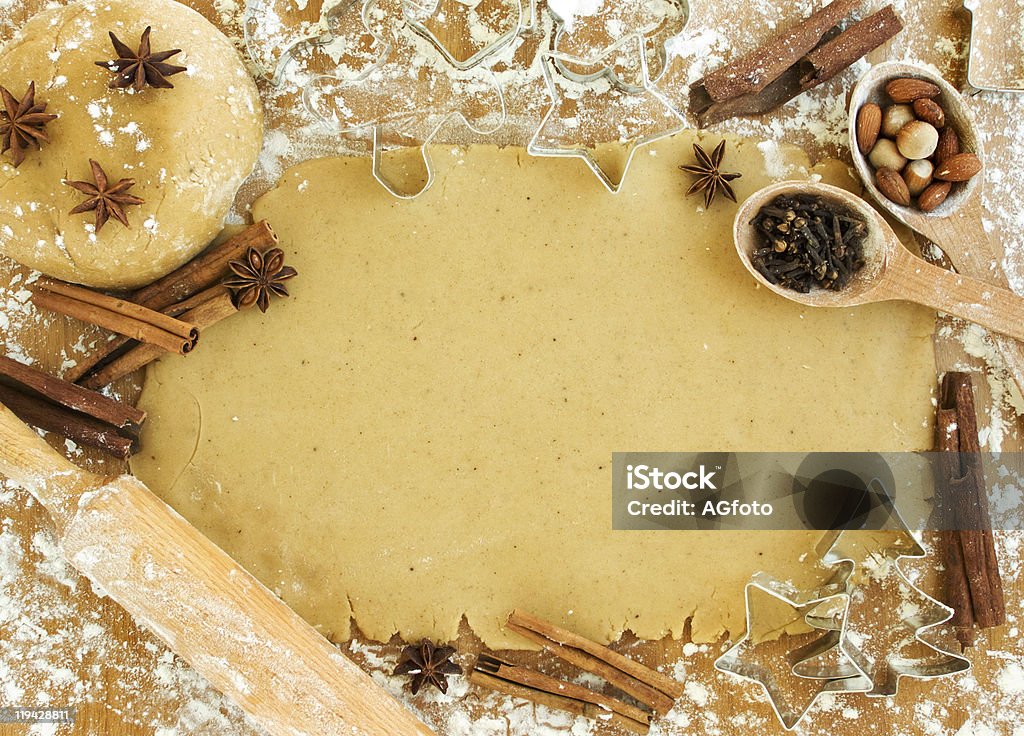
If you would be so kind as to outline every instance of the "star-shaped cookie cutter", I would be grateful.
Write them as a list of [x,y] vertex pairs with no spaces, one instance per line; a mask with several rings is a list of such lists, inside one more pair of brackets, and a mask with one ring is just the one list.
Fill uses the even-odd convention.
[[[757,573],[745,587],[746,630],[743,636],[714,663],[715,668],[758,684],[766,694],[774,712],[787,731],[795,728],[806,715],[818,698],[827,693],[861,693],[871,690],[871,682],[855,661],[847,660],[839,645],[845,634],[846,611],[849,604],[846,571],[839,571],[823,586],[811,591],[803,591],[763,573]],[[829,628],[816,639],[786,652],[780,667],[779,641],[763,642],[754,641],[756,596],[764,594],[790,607],[798,617],[805,618],[810,612],[828,607],[830,611]],[[841,678],[805,676],[797,673],[795,668],[802,662],[839,656],[839,665],[850,674]],[[770,650],[767,662],[759,650]]]
[[[526,148],[531,155],[546,157],[569,157],[581,159],[612,195],[620,191],[639,148],[672,135],[685,127],[685,120],[647,80],[646,61],[641,59],[646,86],[643,95],[634,95],[608,84],[603,91],[594,87],[585,87],[575,101],[576,106],[586,108],[584,101],[588,96],[598,98],[599,104],[590,104],[589,110],[605,116],[613,115],[624,107],[624,100],[633,108],[634,116],[620,115],[614,118],[620,131],[619,144],[626,147],[626,158],[618,174],[608,171],[593,153],[595,149],[580,141],[579,116],[575,118],[576,126],[570,126],[568,119],[558,116],[561,99],[556,81],[558,74],[551,55],[544,52],[541,56],[541,63],[552,104]],[[642,114],[635,114],[635,109],[645,102],[649,109]],[[624,128],[631,119],[639,119],[635,129]]]
[[[850,631],[840,640],[839,645],[849,661],[856,663],[857,670],[866,673],[873,683],[867,695],[881,697],[896,696],[901,678],[934,679],[966,671],[971,667],[971,661],[941,649],[921,637],[925,632],[948,621],[953,616],[953,610],[930,596],[911,581],[900,566],[900,560],[925,558],[928,554],[906,524],[898,508],[878,479],[873,479],[868,488],[887,506],[891,527],[877,533],[891,535],[892,543],[873,546],[871,557],[879,561],[882,574],[893,576],[893,584],[904,588],[917,600],[918,608],[891,622],[882,641],[897,639],[920,646],[934,654],[934,658],[911,660],[899,656],[899,651],[884,653],[884,657],[874,656],[869,650],[875,643],[868,637],[857,643]],[[858,586],[853,578],[854,572],[862,572],[867,558],[855,536],[873,533],[863,531],[852,533],[846,530],[837,530],[825,533],[815,549],[825,565],[839,569],[850,578],[850,611],[856,611]],[[793,666],[796,673],[806,677],[844,677],[849,675],[850,669],[804,661]],[[810,626],[823,629],[828,626],[828,617],[812,609],[805,619]]]

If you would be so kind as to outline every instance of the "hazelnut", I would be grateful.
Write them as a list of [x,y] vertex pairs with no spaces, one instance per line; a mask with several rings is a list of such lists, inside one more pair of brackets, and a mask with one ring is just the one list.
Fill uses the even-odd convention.
[[894,139],[903,127],[916,119],[911,105],[907,104],[897,104],[887,107],[884,112],[883,116],[881,132],[883,136]]
[[915,197],[919,195],[931,184],[933,179],[934,167],[932,163],[926,159],[911,161],[903,171],[903,178],[911,195]]
[[910,160],[924,159],[932,155],[937,146],[939,138],[938,130],[932,124],[916,120],[905,125],[899,132],[897,136],[897,147],[902,155]]
[[902,170],[908,161],[899,151],[896,144],[892,141],[887,139],[880,139],[875,145],[868,156],[869,161],[875,169],[888,168],[898,171]]

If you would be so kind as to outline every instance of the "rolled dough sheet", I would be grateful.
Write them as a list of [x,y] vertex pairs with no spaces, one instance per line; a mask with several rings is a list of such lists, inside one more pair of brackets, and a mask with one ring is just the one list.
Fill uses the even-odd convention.
[[[366,159],[319,160],[295,167],[254,208],[255,217],[270,220],[299,275],[264,317],[254,310],[208,330],[192,357],[164,359],[149,369],[142,405],[150,414],[134,472],[314,624],[340,640],[349,635],[351,618],[372,638],[455,638],[462,615],[490,646],[524,646],[499,626],[509,610],[519,606],[606,642],[626,628],[647,639],[680,634],[689,616],[696,641],[743,630],[743,585],[756,569],[805,583],[823,574],[800,556],[813,551],[815,533],[613,532],[610,528],[611,456],[614,451],[661,450],[889,451],[926,448],[930,441],[933,313],[897,303],[834,312],[801,308],[755,286],[734,255],[730,231],[735,204],[719,200],[707,211],[684,193],[692,179],[676,168],[692,159],[692,134],[682,134],[640,153],[624,192],[610,197],[578,161],[531,158],[522,149],[438,149],[440,169],[434,188],[416,201],[396,201],[372,181]],[[811,175],[801,151],[731,141],[725,169],[744,173],[736,186],[741,200],[784,169],[792,178]],[[836,164],[820,169],[826,180],[844,182],[846,168]]]

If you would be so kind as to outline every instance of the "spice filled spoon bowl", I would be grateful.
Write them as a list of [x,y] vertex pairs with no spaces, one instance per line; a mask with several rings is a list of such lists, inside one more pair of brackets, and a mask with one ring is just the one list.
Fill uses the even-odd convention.
[[[884,209],[899,221],[945,248],[950,237],[979,239],[983,234],[980,196],[983,183],[985,155],[974,117],[961,94],[940,75],[922,66],[900,62],[885,62],[872,67],[858,81],[851,93],[848,122],[850,148],[855,168],[868,194]],[[912,199],[909,205],[902,205],[887,197],[879,187],[877,170],[860,146],[871,141],[858,141],[858,120],[865,105],[878,105],[881,111],[896,105],[905,109],[908,115],[925,115],[941,134],[947,130],[955,134],[954,152],[974,155],[982,167],[980,172],[963,181],[950,181],[949,192],[940,203],[927,211],[922,210],[920,198]],[[913,104],[904,100],[919,94],[931,94],[923,91],[900,91],[898,101],[892,98],[890,84],[902,82],[906,90],[908,81],[926,82],[938,94],[918,99],[933,102],[941,113],[941,118],[935,117],[936,113],[913,112]],[[952,151],[943,152],[938,146],[925,160],[932,164],[935,174]],[[877,145],[886,133],[875,131]],[[904,166],[911,161],[904,159]]]
[[[1000,265],[1004,252],[998,230],[985,224],[992,219],[981,199],[986,177],[984,150],[975,119],[963,95],[931,69],[901,62],[886,62],[874,66],[863,75],[852,90],[849,108],[849,140],[853,162],[866,191],[884,210],[938,247],[958,273],[1007,289],[1010,282]],[[941,119],[931,120],[940,126],[940,140],[931,158],[933,174],[956,152],[973,155],[977,160],[972,163],[981,170],[963,182],[953,182],[946,193],[924,191],[906,206],[896,203],[882,193],[875,168],[861,147],[868,148],[871,139],[860,141],[859,118],[866,106],[879,105],[876,115],[890,104],[905,104],[892,99],[890,85],[897,80],[919,80],[935,86],[939,93],[929,98],[941,109]],[[1024,343],[994,334],[994,343],[1018,387],[1024,392]],[[925,117],[934,118],[936,107],[924,102]],[[916,96],[912,93],[899,95],[902,99]],[[909,108],[918,116],[912,101]],[[922,198],[928,211],[921,210]],[[927,172],[927,164],[918,164]],[[909,172],[903,169],[904,181]]]
[[[806,306],[842,308],[887,301],[909,301],[966,319],[1018,340],[1024,340],[1024,299],[1009,290],[939,268],[917,257],[906,248],[880,214],[862,198],[846,190],[825,184],[802,181],[790,181],[769,186],[756,192],[741,205],[734,222],[734,241],[740,260],[752,276],[764,287],[783,297]],[[862,266],[850,270],[846,284],[831,288],[815,285],[805,292],[790,287],[756,257],[784,239],[767,235],[755,222],[762,211],[777,211],[779,197],[818,198],[830,216],[835,215],[862,235]],[[825,223],[827,231],[832,223]]]

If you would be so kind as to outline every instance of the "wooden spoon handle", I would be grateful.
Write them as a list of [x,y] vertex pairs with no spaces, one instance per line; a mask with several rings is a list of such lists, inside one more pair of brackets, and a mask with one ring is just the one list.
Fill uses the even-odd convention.
[[892,298],[897,298],[915,302],[970,321],[1017,340],[1024,340],[1024,298],[1006,289],[939,268],[920,259],[900,247],[899,254],[890,266],[890,273],[887,277]]
[[[943,218],[921,218],[910,224],[922,235],[940,247],[960,274],[985,281],[1004,288],[1010,286],[1007,277],[1000,265],[1002,250],[998,232],[986,230],[983,224],[989,216],[983,206],[980,194],[976,194],[964,204],[956,215]],[[995,345],[1015,383],[1024,394],[1024,344],[1016,340],[998,335],[993,335]]]

